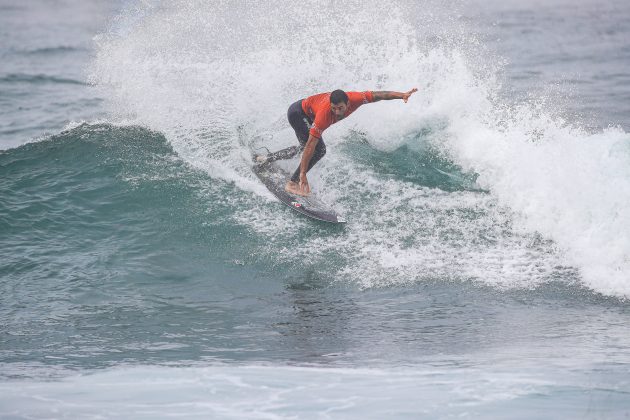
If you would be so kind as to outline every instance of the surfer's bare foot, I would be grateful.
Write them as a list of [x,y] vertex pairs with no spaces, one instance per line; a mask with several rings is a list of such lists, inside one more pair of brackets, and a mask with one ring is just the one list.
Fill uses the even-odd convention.
[[285,191],[290,193],[293,194],[303,196],[307,196],[310,194],[302,192],[300,188],[298,183],[292,181],[288,181],[285,187]]

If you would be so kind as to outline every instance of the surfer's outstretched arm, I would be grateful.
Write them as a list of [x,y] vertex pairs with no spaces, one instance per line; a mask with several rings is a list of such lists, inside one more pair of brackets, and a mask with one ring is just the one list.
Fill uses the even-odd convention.
[[417,92],[418,88],[414,88],[407,92],[383,91],[372,91],[373,103],[381,100],[385,100],[402,99],[406,103],[411,95],[416,92]]

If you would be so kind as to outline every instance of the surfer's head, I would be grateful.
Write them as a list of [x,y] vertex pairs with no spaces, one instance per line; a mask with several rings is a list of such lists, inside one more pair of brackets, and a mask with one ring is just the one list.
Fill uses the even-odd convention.
[[348,100],[349,102],[348,96],[343,90],[339,90],[339,89],[332,92],[330,96],[331,108],[332,111],[338,119],[344,118],[348,105]]

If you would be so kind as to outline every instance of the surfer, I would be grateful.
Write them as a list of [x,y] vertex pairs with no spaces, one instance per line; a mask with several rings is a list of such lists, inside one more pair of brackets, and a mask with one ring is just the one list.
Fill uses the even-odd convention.
[[324,130],[348,116],[359,107],[364,104],[385,100],[401,99],[406,103],[411,95],[416,92],[418,88],[414,88],[407,92],[380,91],[346,92],[342,90],[336,90],[330,93],[320,93],[298,101],[294,103],[289,107],[287,115],[289,122],[296,134],[300,147],[294,146],[263,156],[256,156],[256,162],[261,163],[294,157],[303,149],[303,153],[300,164],[285,187],[285,191],[294,194],[305,196],[309,195],[310,189],[306,174],[326,153],[326,147],[322,137]]

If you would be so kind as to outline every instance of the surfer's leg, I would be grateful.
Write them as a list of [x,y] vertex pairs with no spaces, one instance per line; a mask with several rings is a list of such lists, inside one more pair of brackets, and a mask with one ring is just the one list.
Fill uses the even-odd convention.
[[303,148],[306,143],[308,139],[310,126],[312,122],[308,116],[304,112],[302,108],[302,100],[299,100],[291,105],[288,109],[287,114],[287,118],[290,124],[294,130],[299,143]]
[[[312,156],[307,169],[307,173],[321,158],[323,158],[326,153],[326,147],[322,137],[320,138],[317,143],[313,156]],[[299,182],[300,166],[302,165],[298,165],[298,167],[291,178],[291,181],[295,182]]]
[[300,146],[293,146],[268,154],[265,156],[259,156],[255,159],[260,163],[271,162],[278,160],[289,159],[294,157],[302,151],[308,139],[310,126],[312,122],[303,111],[302,106],[302,100],[299,100],[291,105],[288,109],[287,114],[287,119],[294,130]]
[[258,156],[264,159],[256,159],[262,163],[272,162],[278,160],[288,159],[292,158],[298,154],[302,151],[303,147],[299,146],[290,146],[290,147],[274,152],[270,153],[266,155]]

